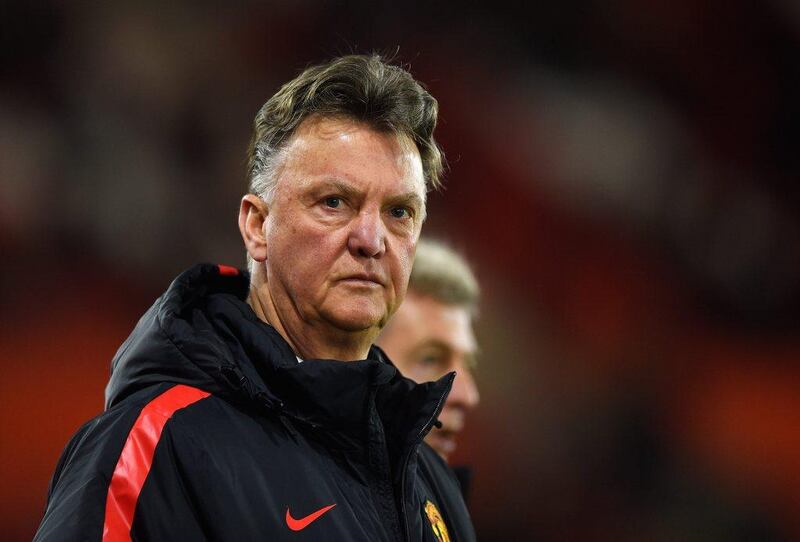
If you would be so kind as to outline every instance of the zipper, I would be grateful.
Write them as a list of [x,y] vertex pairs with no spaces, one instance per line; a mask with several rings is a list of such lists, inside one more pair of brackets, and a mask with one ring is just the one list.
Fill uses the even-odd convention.
[[385,433],[382,423],[375,407],[375,397],[377,393],[377,388],[373,386],[368,399],[367,431],[365,443],[367,455],[367,472],[368,487],[384,516],[382,520],[387,533],[392,541],[399,542],[406,540],[403,536],[403,528],[397,504],[397,496],[392,480],[390,463]]
[[[446,393],[440,397],[435,409],[431,417],[423,426],[415,438],[404,458],[402,469],[400,494],[401,502],[401,514],[403,518],[404,532],[404,540],[410,542],[410,529],[408,522],[405,493],[406,487],[406,479],[409,461],[412,453],[422,441],[425,433],[429,430],[440,413],[445,399],[449,393]],[[449,384],[451,389],[455,376],[454,373],[449,376]]]

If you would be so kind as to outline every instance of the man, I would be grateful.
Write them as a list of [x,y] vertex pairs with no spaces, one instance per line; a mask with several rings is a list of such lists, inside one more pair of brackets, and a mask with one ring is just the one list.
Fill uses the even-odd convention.
[[464,259],[443,244],[420,239],[405,301],[379,337],[378,343],[402,374],[417,382],[434,381],[455,370],[456,375],[451,392],[439,417],[442,427],[432,430],[424,440],[446,460],[455,451],[457,434],[462,430],[466,413],[478,404],[479,396],[473,376],[477,346],[472,327],[472,319],[476,311],[479,292],[478,283]]
[[433,136],[437,114],[437,103],[405,70],[385,63],[377,56],[352,56],[309,68],[270,98],[256,116],[249,160],[250,192],[240,202],[239,225],[250,263],[250,275],[228,266],[199,265],[181,275],[142,318],[113,360],[104,413],[82,427],[68,445],[55,471],[38,540],[474,540],[474,533],[451,471],[422,440],[435,423],[455,375],[421,386],[401,376],[371,344],[404,297],[425,210],[426,190],[438,185],[443,161]]

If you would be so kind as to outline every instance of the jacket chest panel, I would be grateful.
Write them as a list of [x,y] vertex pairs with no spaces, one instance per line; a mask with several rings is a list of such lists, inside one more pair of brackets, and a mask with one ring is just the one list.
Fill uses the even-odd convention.
[[187,426],[184,440],[190,442],[190,452],[178,451],[187,489],[201,510],[200,516],[214,518],[205,525],[211,537],[230,538],[230,533],[240,533],[241,540],[250,540],[253,533],[284,533],[287,540],[397,540],[396,524],[387,521],[386,507],[397,507],[393,496],[377,492],[374,477],[364,462],[353,458],[353,454],[325,447],[321,442],[288,432],[280,423],[227,413],[222,419],[205,415],[201,426]]

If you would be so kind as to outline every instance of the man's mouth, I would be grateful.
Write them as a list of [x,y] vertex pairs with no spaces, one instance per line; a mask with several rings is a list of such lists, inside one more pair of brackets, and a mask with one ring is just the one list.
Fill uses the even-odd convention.
[[383,286],[384,282],[379,275],[371,273],[359,273],[344,277],[340,281],[352,284],[368,286]]
[[428,435],[427,440],[429,445],[441,455],[446,457],[454,452],[457,446],[456,441],[457,432],[451,431],[445,428],[439,429],[434,428]]

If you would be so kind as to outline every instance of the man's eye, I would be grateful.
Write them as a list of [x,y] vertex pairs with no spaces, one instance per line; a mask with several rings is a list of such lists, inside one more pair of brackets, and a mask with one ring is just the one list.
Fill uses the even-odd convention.
[[327,197],[329,198],[325,198],[324,202],[327,207],[333,208],[337,208],[339,207],[341,203],[341,199],[337,197]]
[[399,219],[406,218],[410,216],[409,210],[404,207],[393,207],[390,212],[393,217]]
[[420,359],[421,365],[426,366],[431,366],[438,365],[441,361],[441,357],[436,355],[423,355]]

